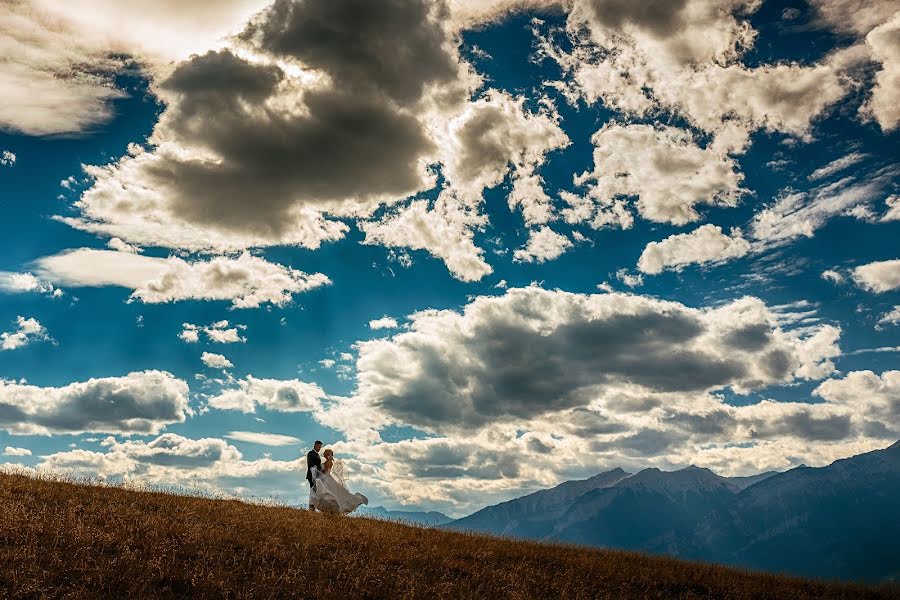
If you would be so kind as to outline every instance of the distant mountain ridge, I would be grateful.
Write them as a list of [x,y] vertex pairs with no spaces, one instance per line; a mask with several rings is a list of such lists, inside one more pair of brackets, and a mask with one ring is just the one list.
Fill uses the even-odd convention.
[[817,577],[879,581],[900,579],[900,462],[900,441],[887,448],[836,461],[827,467],[814,468],[803,466],[781,473],[770,472],[748,477],[724,478],[707,469],[693,466],[673,472],[645,469],[632,476],[619,468],[582,481],[573,481],[486,508],[444,526],[448,528],[667,554],[690,559],[720,562],[745,567]]
[[362,516],[384,520],[413,523],[430,526],[438,526],[446,524],[454,520],[450,517],[437,511],[391,511],[381,506],[373,507],[361,506],[356,512]]

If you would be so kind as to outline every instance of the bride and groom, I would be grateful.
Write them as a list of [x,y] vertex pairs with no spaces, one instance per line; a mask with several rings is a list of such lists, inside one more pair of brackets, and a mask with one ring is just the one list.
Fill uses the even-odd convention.
[[313,511],[317,510],[334,513],[351,513],[363,504],[368,504],[368,500],[364,495],[357,493],[351,493],[346,486],[346,479],[343,464],[335,460],[331,449],[326,449],[322,454],[325,458],[324,464],[320,453],[323,443],[317,440],[307,455],[307,471],[306,478],[310,486],[309,510]]

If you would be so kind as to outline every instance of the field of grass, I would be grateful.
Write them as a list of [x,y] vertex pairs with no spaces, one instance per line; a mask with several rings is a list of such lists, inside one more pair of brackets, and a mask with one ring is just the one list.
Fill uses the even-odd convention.
[[382,521],[315,514],[296,509],[60,482],[0,474],[0,598],[147,598],[170,597],[243,598],[540,598],[544,599],[615,598],[726,598],[769,599],[900,598],[896,590],[831,584],[623,552],[546,545],[421,528]]

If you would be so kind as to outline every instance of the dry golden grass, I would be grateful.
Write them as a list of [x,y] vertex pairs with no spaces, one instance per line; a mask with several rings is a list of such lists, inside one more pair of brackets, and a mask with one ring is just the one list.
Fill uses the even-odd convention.
[[544,545],[414,527],[368,519],[330,516],[284,507],[259,506],[236,501],[199,498],[70,483],[0,474],[0,598],[150,598],[173,597],[243,598],[553,598],[747,598],[833,599],[840,598],[898,598],[892,590],[824,583],[623,552]]

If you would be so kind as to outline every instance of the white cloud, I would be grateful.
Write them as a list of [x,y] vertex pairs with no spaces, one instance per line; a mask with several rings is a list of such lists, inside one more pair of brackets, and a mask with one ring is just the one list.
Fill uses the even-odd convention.
[[884,131],[893,131],[900,123],[900,107],[897,102],[897,94],[900,89],[900,10],[898,10],[890,20],[869,32],[866,38],[866,43],[874,59],[880,63],[883,68],[877,73],[871,97],[862,110],[876,120]]
[[108,241],[107,246],[111,249],[119,252],[123,252],[136,254],[140,253],[140,249],[137,247],[127,243],[117,237],[113,237]]
[[46,435],[58,433],[83,433],[87,432],[137,434],[156,434],[170,424],[183,422],[189,412],[187,384],[169,373],[160,371],[131,372],[123,377],[93,378],[85,382],[72,383],[61,387],[39,387],[0,380],[0,428],[17,435]]
[[[696,144],[689,132],[672,127],[655,127],[648,125],[608,123],[594,134],[594,171],[583,173],[575,178],[576,185],[588,187],[586,200],[591,200],[589,204],[579,203],[571,196],[563,196],[573,206],[563,212],[569,223],[585,222],[595,224],[598,212],[615,211],[625,197],[634,197],[637,210],[647,220],[681,225],[700,220],[697,205],[722,206],[736,206],[745,191],[740,187],[743,177],[733,159],[712,147],[702,148]],[[625,227],[630,226],[630,221],[615,219]]]
[[259,432],[237,431],[233,431],[225,435],[226,438],[244,442],[268,446],[287,446],[300,444],[301,440],[295,437],[285,435]]
[[883,438],[896,438],[900,433],[900,371],[884,371],[880,377],[871,371],[854,371],[847,374],[844,378],[825,381],[814,390],[814,394],[820,396],[828,402],[846,407],[854,414],[854,418],[863,421],[865,427],[869,427],[871,435]]
[[209,342],[218,343],[243,343],[247,341],[246,337],[241,335],[240,331],[245,330],[248,326],[239,324],[231,326],[227,320],[222,320],[213,323],[207,326],[201,326],[190,323],[183,323],[181,332],[178,337],[187,343],[198,343],[201,333],[205,334]]
[[639,273],[630,273],[627,269],[623,268],[616,271],[616,277],[625,285],[631,288],[638,287],[644,284],[643,276]]
[[25,346],[37,341],[50,339],[45,327],[35,319],[18,316],[16,320],[17,330],[10,332],[4,332],[0,333],[0,350],[14,350]]
[[331,283],[328,278],[320,273],[310,275],[290,268],[275,264],[245,252],[236,258],[219,256],[207,261],[190,262],[178,257],[159,258],[130,253],[82,248],[39,259],[36,263],[42,276],[50,280],[69,286],[119,286],[133,289],[130,299],[150,303],[165,303],[186,300],[230,300],[234,308],[254,308],[266,303],[282,306],[289,302],[295,293],[300,293]]
[[895,305],[892,310],[882,315],[879,319],[876,325],[876,329],[880,329],[888,325],[900,325],[900,305]]
[[399,327],[397,320],[391,317],[384,316],[384,317],[377,319],[371,320],[368,324],[369,328],[373,330],[388,329],[395,329]]
[[475,210],[466,207],[451,193],[443,191],[431,209],[426,200],[417,200],[377,221],[359,222],[360,228],[365,234],[364,244],[379,244],[389,247],[403,247],[415,250],[426,250],[434,256],[444,261],[453,276],[464,281],[477,281],[494,271],[483,258],[484,250],[475,246],[473,228],[485,225],[486,219]]
[[30,292],[36,292],[46,294],[54,297],[58,297],[62,295],[62,291],[56,288],[49,282],[43,281],[31,273],[4,272],[0,271],[0,291],[13,293]]
[[238,381],[236,388],[224,390],[219,394],[209,399],[209,406],[221,410],[236,410],[246,413],[253,413],[259,407],[272,411],[287,412],[314,412],[320,409],[320,401],[326,397],[325,393],[317,384],[304,382],[297,380],[278,380],[257,378],[250,375]]
[[900,172],[895,164],[872,173],[863,174],[859,179],[849,176],[829,184],[822,185],[805,192],[797,192],[789,190],[772,204],[755,214],[750,226],[751,236],[754,240],[754,249],[763,249],[787,243],[798,237],[811,237],[831,219],[838,216],[861,216],[868,220],[869,211],[858,212],[859,207],[867,208],[884,193],[884,189]]
[[233,363],[224,356],[220,354],[211,353],[207,352],[203,352],[201,356],[201,360],[207,367],[221,369],[230,368],[234,366]]
[[895,3],[879,0],[812,0],[810,3],[815,12],[817,25],[842,33],[855,34],[859,36],[864,36],[874,28],[890,19],[897,9]]
[[31,456],[32,454],[31,450],[24,448],[13,447],[7,446],[3,453],[4,456],[17,457]]
[[824,271],[821,275],[822,279],[829,281],[835,284],[842,284],[845,280],[844,275],[835,270],[829,269]]
[[831,176],[856,164],[868,158],[868,155],[858,152],[853,152],[835,160],[822,167],[816,169],[807,177],[811,181],[816,181]]
[[723,234],[721,227],[708,224],[700,227],[689,233],[672,235],[659,242],[650,242],[645,248],[638,261],[638,269],[644,273],[657,274],[667,269],[679,271],[689,264],[714,264],[745,256],[750,250],[750,243],[743,238],[740,230],[732,231],[730,235]]
[[852,277],[857,285],[868,291],[876,293],[882,293],[900,288],[900,259],[894,260],[880,261],[867,264],[854,268],[851,273]]
[[900,220],[900,196],[896,195],[890,195],[885,201],[888,210],[887,210],[880,220],[885,222]]
[[317,362],[321,365],[326,369],[330,369],[335,366],[336,362],[334,359],[323,359]]
[[5,150],[0,153],[0,166],[10,166],[14,165],[17,159],[16,155],[12,152],[7,150]]
[[539,263],[554,260],[574,246],[567,236],[555,232],[547,226],[543,226],[537,229],[530,229],[528,241],[525,247],[515,250],[513,256],[515,262]]

